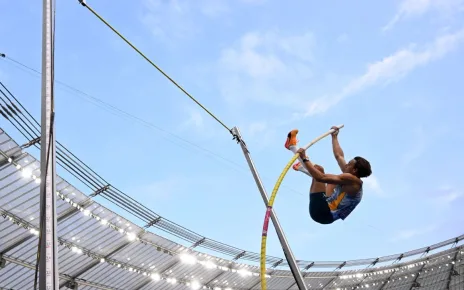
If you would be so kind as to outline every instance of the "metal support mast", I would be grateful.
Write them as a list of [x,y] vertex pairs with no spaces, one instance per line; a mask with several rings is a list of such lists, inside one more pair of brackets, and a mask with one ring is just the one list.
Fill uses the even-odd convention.
[[[302,290],[307,290],[307,288],[300,270],[297,265],[296,260],[289,246],[289,244],[286,238],[279,221],[273,208],[270,215],[283,250],[284,253],[291,270],[299,289]],[[269,203],[269,199],[263,184],[260,178],[256,168],[252,160],[249,152],[244,142],[242,141],[239,129],[236,127],[232,128],[232,132],[239,142],[248,164],[262,197],[266,207],[267,207]]]
[[40,228],[39,281],[39,289],[48,290],[59,289],[58,272],[57,245],[57,238],[56,233],[57,229],[56,210],[56,185],[55,174],[56,170],[55,153],[54,100],[53,92],[54,78],[54,0],[43,0],[42,69],[41,113],[41,176],[40,199]]

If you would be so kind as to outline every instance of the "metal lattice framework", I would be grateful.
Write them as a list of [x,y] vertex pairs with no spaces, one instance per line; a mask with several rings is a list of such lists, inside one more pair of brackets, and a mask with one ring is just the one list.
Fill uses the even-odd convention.
[[[193,249],[203,244],[196,242],[188,248],[152,233],[102,206],[63,179],[57,178],[57,209],[58,221],[60,286],[72,288],[77,285],[82,289],[191,289],[197,286],[206,289],[259,289],[259,270],[258,266],[237,262],[246,255],[238,255],[231,260],[202,253]],[[339,262],[316,262],[298,261],[309,289],[352,289],[357,287],[379,289],[418,289],[464,289],[464,247],[458,244],[464,239],[464,235],[432,246],[401,254],[377,258]],[[38,239],[39,187],[40,163],[0,129],[0,211],[3,218],[0,222],[0,289],[32,289]],[[287,269],[283,259],[274,258],[273,268],[268,271],[268,290],[297,289],[292,274]],[[372,266],[366,269],[346,271],[341,269],[363,265]],[[332,271],[316,272],[314,268],[336,268]],[[392,265],[384,264],[394,260]],[[450,245],[450,249],[442,249]],[[218,255],[224,252],[217,251]]]

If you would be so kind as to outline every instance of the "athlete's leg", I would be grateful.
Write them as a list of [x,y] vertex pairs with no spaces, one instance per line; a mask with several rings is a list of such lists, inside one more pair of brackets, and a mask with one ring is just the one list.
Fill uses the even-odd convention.
[[[310,190],[310,197],[309,210],[311,218],[315,221],[321,224],[331,224],[333,221],[333,217],[329,207],[327,203],[325,194],[326,192],[326,184],[321,182],[317,181],[313,178]],[[324,173],[324,168],[318,165],[314,165],[318,170]]]
[[[326,190],[326,183],[319,182],[312,178],[312,182],[310,190],[310,194],[315,193],[324,192],[325,194]],[[322,166],[318,165],[314,165],[314,167],[323,173],[324,173],[324,169]],[[304,167],[303,165],[302,167]]]
[[[289,132],[284,146],[294,154],[296,154],[298,149],[297,145],[298,141],[297,139],[297,135],[299,131],[296,129]],[[299,156],[299,162],[297,162],[292,166],[295,171],[299,171],[302,172],[311,177],[311,176],[307,169],[301,164],[303,164],[301,159]]]
[[[329,224],[333,222],[332,214],[326,200],[326,191],[330,189],[330,194],[332,193],[334,188],[331,186],[327,189],[325,183],[319,182],[312,178],[312,181],[310,191],[310,195],[309,210],[311,218],[315,221],[321,224]],[[289,132],[284,146],[294,154],[296,154],[298,150],[297,144],[298,142],[297,138],[298,130],[295,129]],[[311,177],[310,173],[303,164],[302,159],[298,157],[299,161],[293,165],[293,170],[300,171]],[[324,173],[324,168],[318,165],[314,165],[318,170]]]
[[[306,166],[302,165],[301,161],[297,161],[292,167],[295,171],[299,171],[309,176],[309,177],[313,177],[311,175],[305,167]],[[299,158],[300,160],[302,159],[300,158]]]
[[[296,154],[298,149],[297,145],[298,141],[297,139],[297,135],[299,131],[296,128],[288,133],[287,138],[285,143],[285,147],[293,153]],[[295,171],[299,171],[311,177],[311,175],[303,164],[301,158],[297,158],[299,159],[292,167]],[[323,191],[325,192],[326,196],[327,197],[331,196],[334,190],[335,186],[336,185],[330,184],[328,184]],[[313,182],[311,188],[315,187],[321,189],[323,185],[317,184],[318,183],[313,180]],[[319,166],[319,170],[321,168],[323,168]],[[317,167],[319,165],[314,165]],[[313,192],[312,189],[311,192]]]

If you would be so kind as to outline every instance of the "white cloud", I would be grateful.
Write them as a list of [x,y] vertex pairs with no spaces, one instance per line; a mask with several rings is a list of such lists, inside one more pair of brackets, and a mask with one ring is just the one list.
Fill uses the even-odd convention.
[[460,190],[456,189],[458,188],[448,186],[444,186],[433,192],[433,196],[430,200],[432,204],[443,209],[455,205],[456,202],[464,197],[464,191]]
[[248,129],[250,138],[265,132],[268,127],[267,122],[265,121],[260,121],[258,122],[254,122],[250,124]]
[[192,37],[199,32],[201,26],[197,20],[202,16],[215,17],[229,11],[227,0],[200,0],[195,2],[184,0],[172,0],[168,1],[160,0],[143,0],[145,8],[141,20],[151,31],[157,38],[161,38],[165,41],[169,39],[183,39]]
[[314,36],[310,33],[306,33],[302,35],[294,35],[284,36],[275,31],[269,31],[265,33],[250,32],[246,34],[240,39],[238,47],[234,48],[229,48],[222,51],[220,62],[224,67],[232,71],[242,72],[253,78],[258,78],[275,76],[276,73],[283,72],[288,69],[283,58],[279,53],[285,54],[288,56],[292,56],[304,61],[311,61],[313,57],[311,53],[314,45]]
[[399,231],[395,234],[393,236],[390,240],[392,242],[400,242],[411,239],[416,238],[423,235],[428,234],[434,231],[438,228],[437,225],[432,224],[425,227],[419,228],[410,229],[402,230]]
[[252,32],[246,34],[232,47],[223,50],[218,62],[219,78],[219,86],[222,94],[229,103],[234,105],[247,104],[251,101],[266,104],[296,108],[300,103],[303,94],[302,89],[305,85],[305,81],[310,78],[312,73],[309,65],[313,58],[312,51],[315,43],[313,35],[309,33],[298,35],[285,35],[278,31],[269,31],[264,33]]
[[[449,34],[436,38],[434,42],[424,46],[419,50],[416,45],[410,45],[408,48],[402,49],[391,55],[377,62],[368,65],[365,73],[353,80],[341,90],[341,92],[333,96],[323,97],[315,100],[308,103],[306,112],[302,115],[306,117],[324,112],[336,105],[345,98],[360,92],[371,86],[382,84],[388,84],[402,78],[415,69],[419,67],[440,59],[453,50],[464,40],[464,29],[455,33]],[[303,117],[299,114],[296,114],[297,117]]]
[[[198,0],[194,1],[184,0],[143,0],[144,8],[141,20],[151,31],[157,38],[166,41],[175,39],[176,40],[184,39],[193,37],[201,31],[203,25],[207,25],[205,21],[213,19],[218,19],[224,22],[223,15],[229,15],[234,10],[238,10],[237,5],[237,1],[227,0]],[[266,0],[241,0],[240,3],[247,5],[263,4]]]
[[[426,151],[427,144],[427,140],[425,132],[423,127],[418,127],[413,130],[413,131],[411,135],[413,141],[414,139],[414,141],[411,147],[403,153],[401,160],[403,166],[408,166],[414,161],[420,158]],[[428,131],[429,138],[431,137],[430,131],[429,133]]]
[[380,186],[380,184],[376,176],[374,175],[372,175],[370,176],[364,180],[364,184],[369,191],[381,196],[385,195],[384,194],[384,192]]
[[230,11],[230,7],[227,0],[202,0],[198,2],[195,2],[195,5],[199,5],[200,7],[200,11],[205,15],[211,17],[217,17],[226,13]]
[[204,129],[205,124],[204,119],[202,112],[198,109],[196,108],[190,107],[185,109],[185,112],[188,117],[180,126],[183,129],[188,129],[193,128],[197,130],[201,130]]
[[276,138],[276,130],[270,126],[267,121],[256,121],[251,123],[245,127],[246,129],[243,135],[246,140],[248,140],[247,143],[251,146],[253,151],[258,151],[268,147],[270,144],[275,144]]
[[251,33],[244,36],[240,41],[240,48],[236,49],[230,48],[223,51],[220,61],[223,67],[233,72],[242,72],[252,78],[270,78],[276,75],[276,73],[285,69],[285,65],[277,56],[272,54],[264,55],[257,52],[256,49],[263,44],[264,39],[260,37],[260,35]]
[[452,13],[463,9],[464,0],[403,0],[399,5],[398,10],[394,17],[390,21],[390,22],[386,25],[381,29],[384,31],[390,30],[397,22],[404,18],[416,17],[427,13],[432,10],[438,11],[444,13]]
[[449,33],[438,37],[431,43],[421,46],[412,44],[381,60],[368,65],[364,74],[352,80],[337,93],[314,99],[308,101],[307,94],[311,91],[308,87],[308,82],[312,77],[312,71],[311,67],[315,42],[314,36],[310,33],[299,35],[288,35],[275,31],[263,33],[247,33],[232,47],[224,49],[219,60],[219,85],[221,93],[229,104],[236,106],[244,105],[249,106],[253,102],[273,106],[277,108],[294,110],[294,119],[302,118],[325,112],[346,98],[375,85],[387,85],[403,78],[419,67],[424,66],[433,61],[439,60],[452,51],[464,40],[464,29],[453,33]]
[[447,194],[443,196],[441,196],[438,200],[444,204],[447,205],[449,205],[456,201],[458,199],[464,196],[464,193],[462,192],[456,191],[452,191]]

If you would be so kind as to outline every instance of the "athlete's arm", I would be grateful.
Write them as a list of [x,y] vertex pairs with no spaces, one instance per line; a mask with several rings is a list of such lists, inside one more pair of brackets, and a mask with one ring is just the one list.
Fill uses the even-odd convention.
[[338,135],[339,131],[338,128],[336,127],[332,127],[332,129],[337,129],[333,134],[332,132],[332,141],[333,153],[336,160],[342,172],[344,172],[346,164],[345,158],[344,157],[344,153],[338,141]]
[[331,184],[342,185],[355,185],[359,183],[358,179],[354,176],[348,173],[343,173],[339,175],[329,174],[324,174],[318,178],[316,179],[319,183],[320,182]]
[[353,175],[348,173],[343,173],[339,175],[327,174],[317,169],[307,158],[306,154],[304,149],[299,149],[297,152],[299,153],[300,157],[303,161],[304,166],[306,167],[308,171],[311,175],[316,181],[325,183],[341,185],[355,185],[360,183],[359,179]]
[[307,159],[305,159],[304,164],[307,169],[311,175],[316,181],[330,184],[343,185],[355,185],[361,182],[353,175],[348,173],[343,173],[339,175],[329,174],[324,173],[319,170]]

